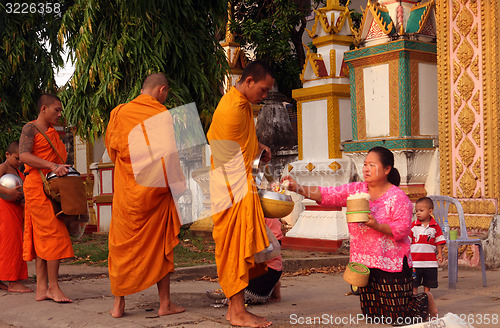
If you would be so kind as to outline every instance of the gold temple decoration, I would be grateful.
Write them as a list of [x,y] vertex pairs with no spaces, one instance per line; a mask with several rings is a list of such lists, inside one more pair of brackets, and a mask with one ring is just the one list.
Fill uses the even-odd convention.
[[311,163],[309,163],[304,167],[311,172],[312,171],[315,169],[315,165]]
[[453,30],[453,51],[455,51],[458,46],[459,42],[460,44],[461,39],[460,34],[457,32],[459,31]]
[[477,146],[481,146],[481,134],[482,136],[481,126],[479,125],[477,125],[472,134],[473,139]]
[[472,110],[466,105],[462,110],[459,115],[458,117],[458,121],[464,132],[467,134],[471,132],[474,124],[475,122],[475,116]]
[[460,187],[462,191],[464,197],[468,197],[469,198],[473,197],[475,188],[476,188],[476,180],[475,180],[473,175],[472,174],[469,170],[466,170],[462,177],[460,181]]
[[457,160],[455,164],[456,170],[455,168],[455,172],[456,176],[460,176],[463,172],[463,167],[461,163]]
[[342,166],[337,161],[333,161],[329,166],[330,169],[334,171],[335,171],[339,170]]
[[[394,22],[386,23],[382,17],[381,11],[382,12],[388,13],[388,9],[384,6],[375,1],[375,2],[368,1],[366,7],[363,11],[362,15],[363,15],[358,31],[363,31],[365,25],[368,12],[366,11],[370,11],[376,23],[384,34],[386,35],[390,34],[394,26]],[[361,42],[361,35],[357,32],[353,35],[355,35],[355,39],[354,43],[357,47]]]
[[473,55],[474,55],[472,46],[471,46],[467,40],[464,40],[459,48],[457,52],[457,56],[460,62],[460,65],[464,68],[465,68],[469,67],[472,60]]
[[461,72],[461,68],[458,62],[456,61],[454,61],[453,64],[453,82],[456,83],[456,81],[458,78]]
[[462,76],[459,80],[457,86],[458,91],[459,91],[462,96],[462,99],[467,101],[471,98],[473,90],[475,86],[474,82],[468,74],[469,73],[466,73],[462,75]]
[[395,59],[389,62],[389,116],[389,122],[390,136],[399,136],[399,121],[400,117],[399,112],[399,94],[398,89],[399,83],[398,72],[399,68],[398,61]]
[[459,148],[459,153],[462,160],[462,163],[466,166],[464,167],[469,167],[473,162],[474,156],[475,158],[476,149],[468,137],[466,137],[462,142]]

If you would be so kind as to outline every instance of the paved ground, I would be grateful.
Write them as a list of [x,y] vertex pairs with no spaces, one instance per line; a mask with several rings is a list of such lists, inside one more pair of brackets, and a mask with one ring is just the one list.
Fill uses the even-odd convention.
[[[220,288],[216,282],[190,280],[205,275],[214,274],[214,266],[181,270],[173,276],[171,289],[173,300],[187,308],[186,313],[159,318],[156,314],[158,304],[156,287],[152,287],[142,292],[126,297],[126,309],[127,315],[120,319],[114,319],[108,313],[112,302],[106,268],[93,268],[82,265],[74,266],[61,266],[61,287],[75,302],[71,304],[60,304],[50,301],[35,302],[33,294],[13,294],[0,290],[0,328],[11,327],[97,327],[203,327],[229,327],[225,319],[225,308],[216,308],[211,306],[211,302],[205,295],[205,291]],[[278,303],[251,307],[252,312],[264,316],[273,321],[273,327],[390,327],[385,325],[368,325],[361,321],[356,323],[357,316],[360,312],[358,296],[344,296],[350,287],[343,281],[341,273],[323,273],[305,276],[287,277],[282,279],[282,301]],[[447,289],[447,270],[439,272],[440,288],[433,291],[441,315],[451,312],[463,316],[476,327],[500,327],[500,271],[492,270],[487,271],[488,287],[482,288],[480,271],[459,269],[458,289],[452,290]],[[329,257],[287,260],[286,267],[290,272],[301,266],[318,267],[326,264],[346,263],[346,256]],[[34,275],[33,266],[29,265],[30,276]],[[484,324],[489,319],[491,324]]]

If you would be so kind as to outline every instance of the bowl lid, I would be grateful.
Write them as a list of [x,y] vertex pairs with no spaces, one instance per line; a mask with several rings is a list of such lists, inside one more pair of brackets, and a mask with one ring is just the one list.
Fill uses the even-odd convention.
[[[65,176],[80,176],[80,174],[74,167],[70,166],[69,168],[68,166],[68,174]],[[59,177],[53,172],[49,172],[48,174],[47,172],[46,179],[49,180]]]

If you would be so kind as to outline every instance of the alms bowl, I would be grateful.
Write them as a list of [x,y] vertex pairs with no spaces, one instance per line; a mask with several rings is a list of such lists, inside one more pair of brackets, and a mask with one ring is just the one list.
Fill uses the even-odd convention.
[[265,190],[258,190],[258,192],[263,211],[266,218],[281,218],[286,216],[290,214],[294,207],[294,203],[290,195],[287,195],[276,192]]

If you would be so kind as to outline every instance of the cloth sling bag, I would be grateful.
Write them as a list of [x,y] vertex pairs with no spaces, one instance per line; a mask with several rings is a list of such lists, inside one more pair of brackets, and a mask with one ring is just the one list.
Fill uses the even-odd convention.
[[[78,216],[82,218],[77,221],[88,221],[88,206],[84,183],[80,176],[67,176],[58,177],[48,180],[40,169],[38,169],[43,182],[44,192],[53,202],[55,215],[58,217],[62,214],[69,216]],[[38,131],[44,136],[60,159],[63,164],[64,161],[47,135],[34,123],[30,123],[35,126]]]

